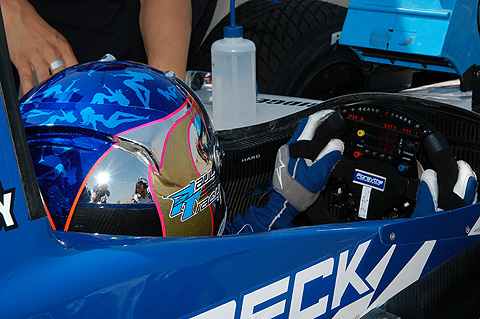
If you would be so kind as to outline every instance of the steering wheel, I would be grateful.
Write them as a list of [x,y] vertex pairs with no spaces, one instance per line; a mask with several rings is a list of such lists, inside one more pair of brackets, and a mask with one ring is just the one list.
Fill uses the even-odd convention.
[[[372,219],[384,219],[410,216],[415,208],[415,201],[420,177],[424,167],[434,169],[437,173],[439,188],[439,207],[445,210],[449,210],[467,205],[464,201],[452,191],[457,180],[458,170],[455,156],[444,135],[429,123],[400,106],[374,101],[360,101],[339,107],[319,128],[322,134],[315,134],[314,142],[321,150],[331,138],[339,138],[345,143],[345,151],[340,161],[334,169],[326,186],[315,203],[305,212],[311,223],[317,224]],[[291,155],[295,158],[295,151],[305,155],[306,149],[300,144],[295,146],[291,145]],[[315,157],[313,153],[309,158],[313,160]]]

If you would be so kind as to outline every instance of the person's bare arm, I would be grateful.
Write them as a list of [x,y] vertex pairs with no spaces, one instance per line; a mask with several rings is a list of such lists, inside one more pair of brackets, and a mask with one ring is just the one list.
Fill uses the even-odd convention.
[[[18,71],[21,85],[24,94],[33,87],[33,72],[35,72],[38,80],[40,82],[63,69],[78,63],[70,45],[64,37],[41,18],[30,3],[25,0],[0,0],[0,4],[5,27],[10,57]],[[61,60],[65,66],[58,67],[54,70],[50,70],[50,64],[56,60]]]
[[190,40],[192,18],[191,0],[141,0],[140,21],[140,25],[148,60],[149,65],[163,71],[174,71],[177,77],[184,80],[186,71],[189,44]]

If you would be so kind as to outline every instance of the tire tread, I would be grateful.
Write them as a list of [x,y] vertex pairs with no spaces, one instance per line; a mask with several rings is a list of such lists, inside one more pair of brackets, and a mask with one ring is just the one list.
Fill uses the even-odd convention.
[[[317,32],[322,28],[330,23],[343,22],[346,14],[346,8],[318,0],[284,0],[279,4],[263,0],[250,0],[237,8],[236,13],[237,24],[244,27],[244,37],[251,40],[255,43],[257,52],[257,79],[260,92],[267,92],[272,93],[270,87],[274,87],[275,78],[281,68],[288,65],[288,60],[302,40],[309,37],[312,32]],[[213,42],[223,37],[223,26],[230,24],[228,15],[210,33],[199,50],[194,61],[190,61],[188,69],[193,69],[211,71],[211,57],[210,48]]]

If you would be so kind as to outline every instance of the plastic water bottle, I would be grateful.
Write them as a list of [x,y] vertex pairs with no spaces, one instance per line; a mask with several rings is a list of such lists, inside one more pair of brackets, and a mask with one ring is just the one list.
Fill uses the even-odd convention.
[[243,38],[243,27],[235,25],[235,1],[231,0],[231,9],[230,13],[231,25],[224,27],[224,38],[214,42],[211,48],[212,58],[212,92],[213,122],[216,129],[221,130],[230,129],[247,126],[254,124],[256,120],[256,78],[255,45],[252,41]]

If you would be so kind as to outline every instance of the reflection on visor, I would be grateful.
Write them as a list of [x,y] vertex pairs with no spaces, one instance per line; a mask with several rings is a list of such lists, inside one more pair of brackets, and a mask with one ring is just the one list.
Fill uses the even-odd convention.
[[148,179],[151,171],[145,163],[150,161],[146,158],[142,158],[142,152],[127,152],[123,147],[116,146],[100,162],[94,169],[82,190],[71,220],[68,230],[82,232],[123,235],[162,236],[162,229],[160,219],[148,183]]
[[[88,180],[82,192],[82,196],[78,202],[102,203],[123,204],[132,204],[134,199],[137,194],[137,181],[148,181],[149,174],[147,165],[136,156],[126,152],[119,148],[113,148],[103,159],[94,170]],[[148,189],[148,183],[146,182],[145,188]]]

